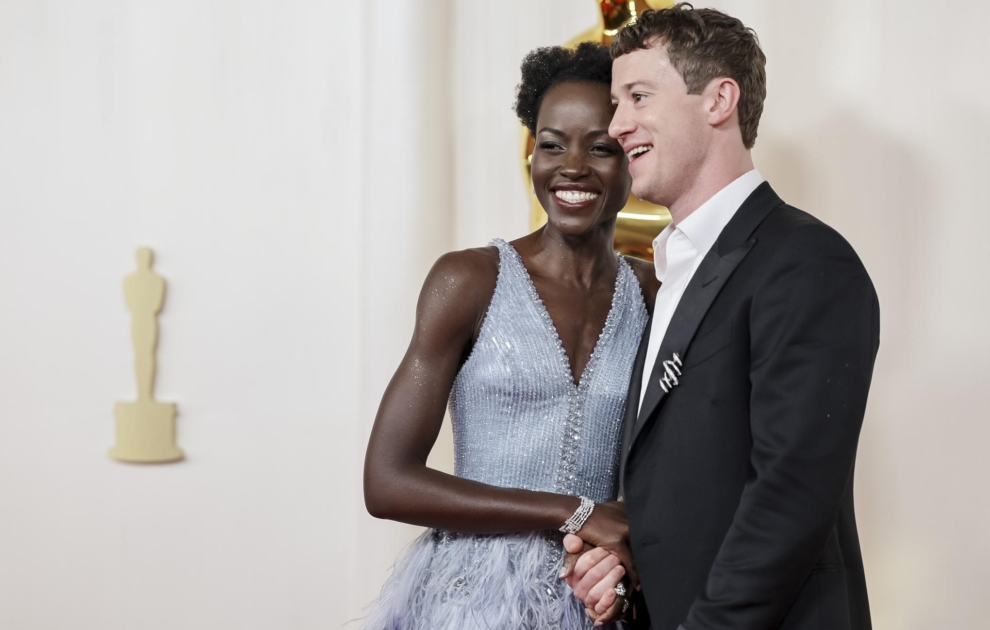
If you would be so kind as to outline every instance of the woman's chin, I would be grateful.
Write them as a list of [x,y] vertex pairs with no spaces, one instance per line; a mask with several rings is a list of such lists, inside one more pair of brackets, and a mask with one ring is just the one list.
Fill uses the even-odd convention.
[[548,219],[548,224],[552,226],[558,233],[568,236],[579,236],[584,235],[592,231],[596,226],[595,222],[587,218],[569,216],[571,217],[552,217]]
[[618,211],[613,211],[610,215],[606,212],[604,216],[600,210],[595,212],[586,214],[566,213],[548,213],[548,224],[557,232],[563,235],[576,237],[597,232],[604,228],[610,227],[613,223]]
[[558,234],[569,237],[576,237],[589,236],[599,232],[604,226],[601,222],[591,221],[583,221],[566,220],[562,221],[550,221],[549,223]]

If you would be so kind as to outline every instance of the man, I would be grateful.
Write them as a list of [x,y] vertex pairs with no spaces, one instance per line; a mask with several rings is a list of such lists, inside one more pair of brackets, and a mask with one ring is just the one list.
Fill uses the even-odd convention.
[[[870,278],[852,248],[839,234],[813,217],[784,203],[754,168],[751,156],[765,96],[765,57],[753,32],[722,12],[683,5],[645,14],[613,40],[613,99],[618,106],[609,130],[629,155],[634,195],[668,207],[674,220],[654,241],[657,276],[663,283],[637,357],[630,385],[620,476],[628,512],[631,546],[642,591],[629,590],[637,623],[658,630],[870,629],[871,621],[853,506],[853,466],[879,339],[879,306]],[[614,593],[624,570],[607,550],[595,549],[571,560],[568,582],[593,613],[615,616],[625,602]],[[564,544],[572,554],[583,549],[581,540],[569,535]]]

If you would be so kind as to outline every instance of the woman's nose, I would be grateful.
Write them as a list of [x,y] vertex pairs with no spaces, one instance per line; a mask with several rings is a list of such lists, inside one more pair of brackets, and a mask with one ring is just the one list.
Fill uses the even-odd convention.
[[575,179],[588,175],[590,172],[590,166],[582,153],[575,151],[570,151],[565,157],[564,163],[560,169],[560,173],[568,178]]

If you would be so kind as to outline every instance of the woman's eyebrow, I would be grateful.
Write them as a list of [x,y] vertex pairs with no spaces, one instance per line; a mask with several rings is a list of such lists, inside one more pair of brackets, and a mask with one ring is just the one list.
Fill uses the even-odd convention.
[[[552,128],[548,127],[544,127],[539,130],[538,133],[549,133],[553,135],[562,136],[568,136],[565,132]],[[608,129],[590,130],[586,135],[587,137],[604,135],[608,134]]]

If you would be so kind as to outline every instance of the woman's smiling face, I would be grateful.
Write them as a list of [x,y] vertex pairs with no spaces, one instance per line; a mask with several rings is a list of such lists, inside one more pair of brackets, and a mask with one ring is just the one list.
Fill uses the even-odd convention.
[[548,223],[563,234],[579,235],[613,221],[628,199],[631,183],[626,156],[618,142],[607,134],[614,110],[608,85],[588,82],[565,82],[551,87],[543,97],[538,114],[531,171],[536,195],[548,215]]

